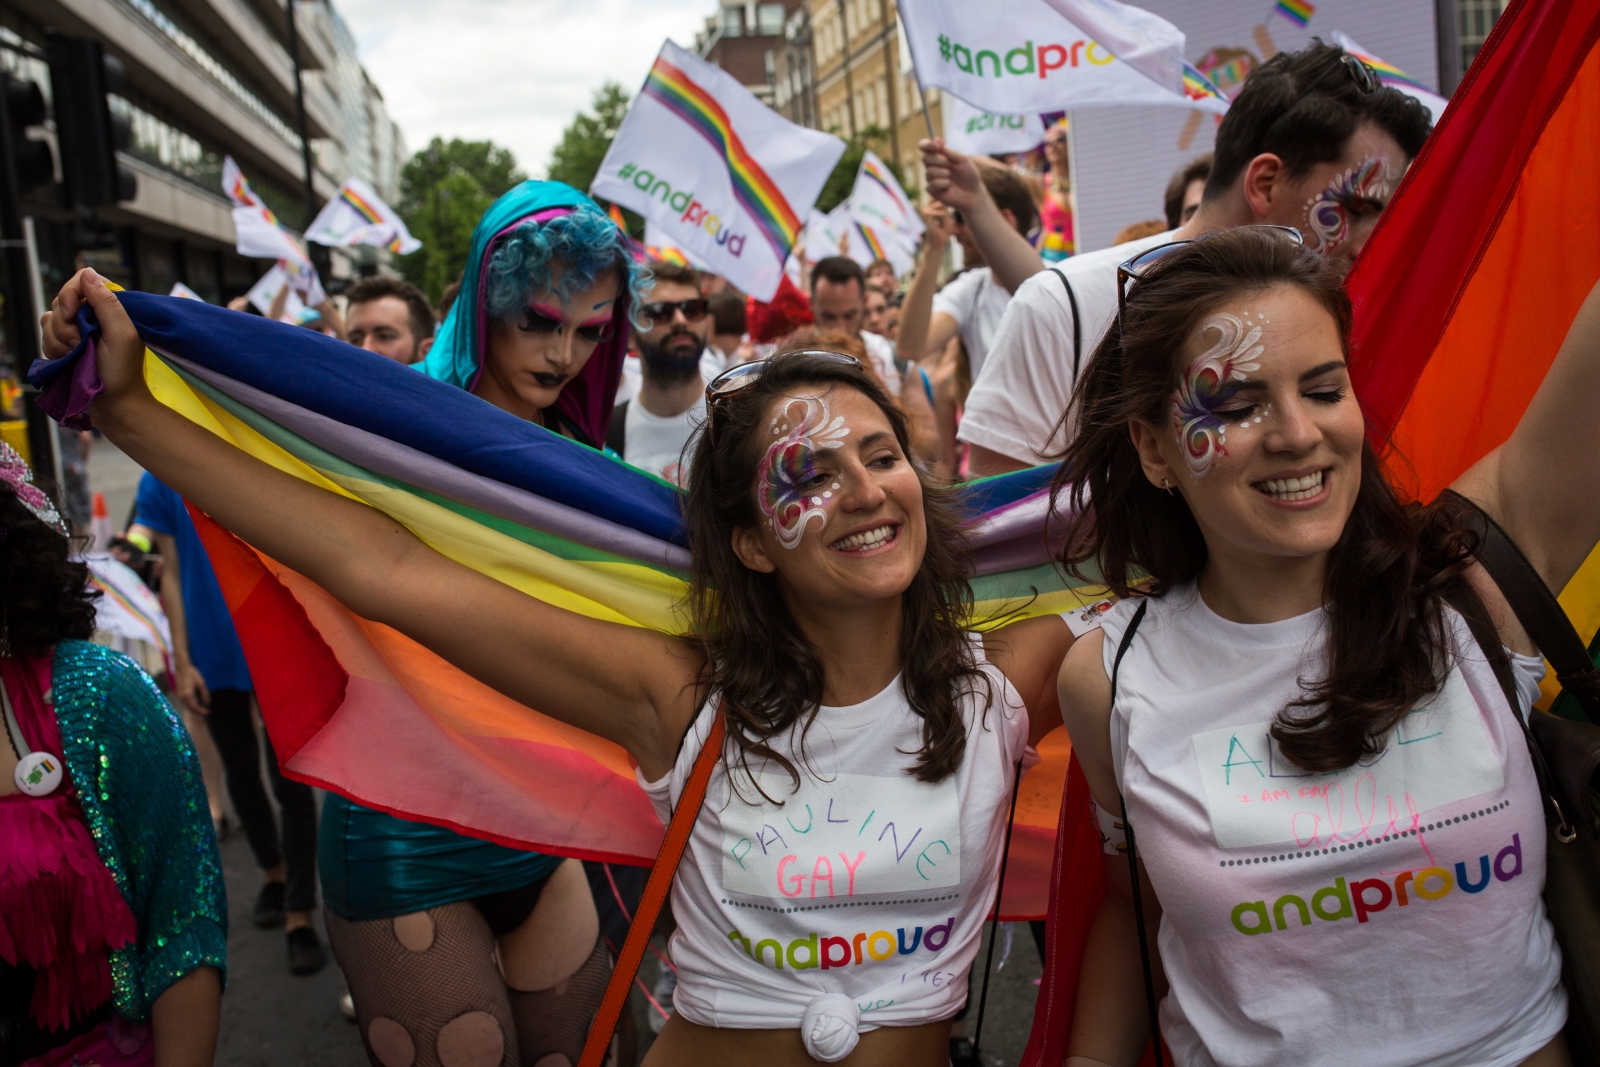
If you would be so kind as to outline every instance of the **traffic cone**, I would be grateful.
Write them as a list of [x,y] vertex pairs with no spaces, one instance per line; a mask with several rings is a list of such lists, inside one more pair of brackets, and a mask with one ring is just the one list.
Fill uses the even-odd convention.
[[109,552],[113,536],[113,530],[106,501],[103,493],[95,492],[92,496],[92,521],[91,525],[92,541],[91,550],[102,553]]

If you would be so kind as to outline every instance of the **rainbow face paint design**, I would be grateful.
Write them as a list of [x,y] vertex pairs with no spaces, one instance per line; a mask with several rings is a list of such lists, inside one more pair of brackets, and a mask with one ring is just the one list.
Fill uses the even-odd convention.
[[1301,229],[1307,239],[1307,246],[1318,253],[1329,254],[1349,238],[1351,210],[1362,203],[1373,201],[1387,202],[1394,183],[1390,177],[1385,156],[1369,157],[1335,178],[1324,190],[1306,202],[1306,225]]
[[773,417],[770,430],[777,439],[768,448],[759,467],[759,503],[781,545],[790,550],[799,547],[806,527],[813,518],[823,519],[841,484],[835,480],[828,488],[806,487],[815,477],[815,453],[840,448],[849,431],[842,416],[831,416],[825,401],[819,397],[793,398]]
[[[1259,342],[1265,318],[1252,323],[1248,314],[1243,318],[1227,313],[1220,313],[1206,321],[1199,330],[1202,339],[1214,332],[1219,339],[1189,365],[1171,399],[1173,427],[1193,475],[1197,478],[1206,475],[1217,457],[1227,455],[1225,438],[1228,423],[1218,409],[1238,392],[1235,383],[1246,380],[1246,373],[1259,370],[1258,358],[1265,349]],[[1262,419],[1258,415],[1252,422],[1259,423]]]

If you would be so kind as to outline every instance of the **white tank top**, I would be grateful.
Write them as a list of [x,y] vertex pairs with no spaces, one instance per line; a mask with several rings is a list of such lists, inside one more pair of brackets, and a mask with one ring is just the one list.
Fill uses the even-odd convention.
[[[965,1001],[968,977],[993,900],[1015,766],[1028,742],[1028,711],[1003,674],[985,661],[978,643],[979,661],[994,690],[988,711],[983,693],[962,703],[968,735],[958,771],[938,784],[921,783],[909,774],[922,743],[922,720],[910,707],[898,677],[879,694],[856,706],[820,708],[805,737],[803,758],[794,730],[774,745],[801,769],[801,787],[778,765],[749,764],[767,795],[780,804],[765,802],[742,772],[733,740],[710,778],[707,797],[674,883],[671,900],[677,927],[669,947],[678,975],[673,1005],[687,1020],[704,1026],[756,1029],[801,1028],[814,1057],[836,1059],[809,1039],[819,1009],[854,1035],[884,1025],[913,1025],[951,1017]],[[702,709],[667,777],[642,784],[665,824],[704,744],[713,716]],[[740,788],[730,790],[728,759]]]
[[[1159,1011],[1163,1032],[1179,1066],[1318,1065],[1485,1067],[1517,1064],[1558,1034],[1567,1016],[1558,949],[1544,911],[1545,821],[1524,737],[1488,664],[1459,615],[1448,613],[1458,659],[1438,697],[1404,719],[1381,756],[1340,773],[1309,774],[1286,762],[1266,731],[1279,711],[1300,694],[1299,680],[1324,677],[1325,614],[1320,611],[1264,626],[1233,623],[1210,611],[1192,585],[1152,599],[1118,670],[1111,725],[1114,765],[1139,850],[1163,908],[1157,941],[1171,988]],[[1119,643],[1140,601],[1127,599],[1103,615],[1105,667],[1110,675]],[[1543,661],[1514,655],[1514,668],[1524,707],[1536,700]]]

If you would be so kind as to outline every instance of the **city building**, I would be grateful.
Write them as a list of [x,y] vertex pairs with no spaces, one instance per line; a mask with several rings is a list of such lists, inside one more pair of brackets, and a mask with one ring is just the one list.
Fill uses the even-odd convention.
[[785,0],[770,2],[724,0],[715,15],[707,16],[703,30],[696,35],[695,50],[702,58],[726,71],[765,103],[773,104],[773,92],[768,73],[768,54],[783,41],[786,23],[791,13],[803,4],[804,0]]
[[[0,64],[10,76],[38,84],[48,102],[51,88],[45,57],[46,31],[99,40],[125,71],[124,87],[111,97],[111,110],[128,120],[132,139],[118,159],[138,176],[134,199],[92,209],[69,209],[58,184],[19,190],[18,211],[33,221],[41,289],[50,294],[77,266],[88,264],[127,287],[166,293],[180,281],[210,302],[221,302],[244,291],[271,265],[237,256],[229,202],[220,187],[223,157],[233,156],[257,192],[287,226],[299,230],[309,221],[299,96],[303,96],[303,127],[311,145],[311,200],[319,207],[348,175],[361,176],[392,202],[405,147],[377,92],[356,59],[354,39],[332,6],[321,0],[298,0],[292,14],[285,0],[9,0],[0,11]],[[355,273],[375,256],[366,249],[350,254],[336,250],[325,272],[335,278]],[[54,140],[53,122],[27,132],[30,139]],[[302,77],[297,95],[295,52]]]
[[819,127],[846,138],[871,132],[871,147],[884,158],[896,162],[911,185],[923,186],[917,141],[929,135],[929,121],[936,136],[942,132],[938,89],[928,90],[925,113],[922,96],[908,64],[903,64],[895,0],[809,0],[809,24],[814,56],[814,95]]

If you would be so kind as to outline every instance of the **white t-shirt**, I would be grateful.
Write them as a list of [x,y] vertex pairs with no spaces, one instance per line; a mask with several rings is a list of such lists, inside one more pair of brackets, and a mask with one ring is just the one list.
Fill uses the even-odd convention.
[[1075,388],[1072,308],[1062,278],[1070,282],[1081,319],[1080,373],[1111,323],[1117,307],[1117,267],[1146,249],[1172,240],[1172,231],[1071,257],[1030,278],[1021,285],[1005,309],[980,374],[977,369],[958,432],[959,439],[1030,464],[1044,463],[1053,433]]
[[691,450],[686,446],[705,419],[705,403],[703,398],[679,415],[664,417],[651,414],[636,397],[627,406],[625,414],[624,461],[680,486],[687,486]]
[[[752,758],[749,769],[776,804],[765,801],[744,773],[732,738],[714,772],[671,894],[677,927],[670,949],[679,976],[673,1003],[687,1020],[701,1025],[739,1029],[797,1028],[813,1002],[854,1003],[857,1033],[885,1025],[914,1025],[951,1017],[962,1005],[984,922],[993,903],[1014,771],[1028,740],[1028,714],[1021,700],[998,669],[982,660],[993,687],[993,707],[981,695],[962,701],[968,731],[963,758],[956,773],[936,784],[921,783],[909,774],[922,743],[921,720],[910,707],[898,677],[881,693],[853,707],[820,707],[805,737],[805,760],[797,754],[799,726],[773,743],[800,768],[800,789],[781,767]],[[670,773],[655,783],[638,778],[665,824],[704,743],[713,717],[702,709]],[[730,790],[729,761],[739,788]]]
[[866,348],[874,368],[887,389],[891,390],[891,395],[897,395],[902,382],[902,378],[896,366],[896,348],[893,342],[879,335],[863,330],[858,335]]
[[[1285,760],[1267,732],[1278,712],[1301,694],[1300,680],[1323,677],[1326,632],[1322,610],[1264,626],[1235,623],[1212,613],[1191,585],[1152,599],[1117,673],[1111,728],[1113,760],[1138,849],[1163,908],[1157,940],[1171,991],[1160,1007],[1162,1030],[1180,1067],[1303,1065],[1494,1067],[1518,1064],[1560,1032],[1567,1014],[1560,955],[1543,903],[1546,833],[1541,800],[1524,737],[1486,660],[1458,615],[1448,612],[1456,661],[1439,695],[1404,719],[1381,755],[1342,772],[1311,775]],[[1107,674],[1139,600],[1120,601],[1101,617]],[[1537,699],[1543,661],[1515,655],[1513,667],[1524,704]]]
[[985,266],[960,274],[935,295],[932,306],[933,314],[945,313],[955,321],[967,352],[972,379],[978,378],[998,331],[1004,313],[1012,298],[1011,294],[993,280],[991,268]]

